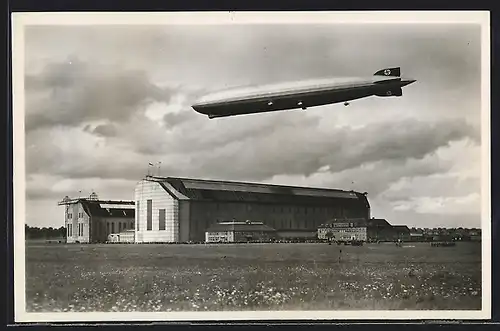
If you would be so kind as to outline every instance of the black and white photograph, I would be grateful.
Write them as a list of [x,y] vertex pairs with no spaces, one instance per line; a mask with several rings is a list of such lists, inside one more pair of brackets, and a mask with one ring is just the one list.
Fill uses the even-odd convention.
[[15,288],[15,318],[16,322],[104,321],[410,319],[483,319],[491,317],[490,260],[490,42],[489,12],[366,12],[13,13],[13,71]]

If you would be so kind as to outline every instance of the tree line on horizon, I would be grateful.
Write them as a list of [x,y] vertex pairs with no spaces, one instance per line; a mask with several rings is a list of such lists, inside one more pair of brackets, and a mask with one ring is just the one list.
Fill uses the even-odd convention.
[[66,229],[63,225],[59,228],[47,227],[40,228],[38,227],[30,227],[29,225],[25,225],[25,239],[43,239],[62,238],[66,238]]

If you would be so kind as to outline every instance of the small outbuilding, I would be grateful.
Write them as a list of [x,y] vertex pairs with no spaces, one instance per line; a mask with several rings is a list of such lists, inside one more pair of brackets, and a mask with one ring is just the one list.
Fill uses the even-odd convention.
[[129,229],[123,231],[119,233],[113,233],[108,235],[107,242],[112,243],[134,243],[135,241],[135,230],[133,229]]
[[209,227],[205,234],[205,240],[207,243],[222,242],[268,242],[276,238],[276,230],[266,225],[262,222],[253,222],[249,221],[241,222],[234,221],[230,222],[224,222],[215,224]]

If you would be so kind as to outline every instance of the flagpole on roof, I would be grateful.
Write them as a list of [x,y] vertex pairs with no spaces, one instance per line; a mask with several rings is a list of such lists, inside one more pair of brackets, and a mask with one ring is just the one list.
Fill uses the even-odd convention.
[[155,165],[152,164],[154,163],[149,162],[148,165],[148,171],[147,176],[151,176],[150,167]]

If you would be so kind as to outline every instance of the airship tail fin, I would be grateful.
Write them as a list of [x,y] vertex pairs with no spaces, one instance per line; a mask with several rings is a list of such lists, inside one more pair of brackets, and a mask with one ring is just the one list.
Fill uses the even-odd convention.
[[375,76],[379,76],[396,77],[400,77],[401,75],[401,71],[400,67],[397,67],[393,68],[388,68],[382,69],[378,71],[373,75]]

